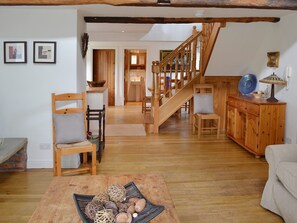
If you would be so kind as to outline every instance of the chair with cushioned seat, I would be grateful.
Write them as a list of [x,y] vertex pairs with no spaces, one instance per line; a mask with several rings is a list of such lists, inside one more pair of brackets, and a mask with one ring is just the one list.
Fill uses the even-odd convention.
[[[85,92],[81,93],[69,93],[61,94],[57,95],[53,93],[52,96],[52,108],[53,142],[53,160],[54,176],[60,176],[63,174],[69,174],[78,173],[86,171],[89,171],[92,175],[96,175],[96,145],[87,140],[86,123],[86,93]],[[70,154],[83,154],[83,164],[78,168],[66,170],[62,171],[61,156]],[[92,159],[91,164],[88,164],[87,157],[88,153],[92,153]]]
[[200,139],[202,133],[207,131],[211,132],[216,129],[217,138],[219,138],[220,124],[220,117],[219,115],[214,113],[213,102],[213,95],[214,89],[213,85],[209,84],[195,84],[193,87],[194,92],[193,97],[194,97],[193,128],[193,134],[197,133],[196,132],[196,128],[198,131],[198,139]]

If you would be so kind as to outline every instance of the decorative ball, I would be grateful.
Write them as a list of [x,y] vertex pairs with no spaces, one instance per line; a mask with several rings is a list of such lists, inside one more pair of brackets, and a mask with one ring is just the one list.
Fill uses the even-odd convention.
[[106,202],[104,206],[105,206],[106,210],[107,209],[113,210],[112,211],[115,216],[118,214],[118,208],[116,204],[112,201],[107,201],[109,202]]
[[134,197],[133,197],[129,199],[129,203],[131,203],[135,204],[140,198]]
[[133,214],[135,212],[135,208],[134,204],[130,206],[129,206],[127,210],[128,213]]
[[126,213],[122,212],[123,213],[119,213],[116,217],[116,222],[119,223],[131,223],[132,221],[132,215],[130,213]]
[[119,202],[116,203],[116,204],[118,208],[119,213],[123,212],[127,212],[128,206],[129,205]]
[[103,204],[98,202],[94,202],[92,201],[88,203],[85,208],[85,213],[90,219],[94,220],[95,217],[97,212],[103,209]]
[[139,213],[140,212],[145,208],[146,204],[146,200],[142,198],[143,199],[139,199],[135,204],[135,211]]
[[98,211],[96,214],[94,221],[94,223],[115,223],[115,218],[111,210],[109,209],[105,209]]
[[108,195],[111,201],[118,202],[123,202],[126,198],[126,188],[125,190],[124,186],[120,185],[112,185],[108,187],[107,192]]
[[105,192],[103,192],[93,197],[92,201],[99,202],[104,204],[109,201],[109,197],[107,193]]

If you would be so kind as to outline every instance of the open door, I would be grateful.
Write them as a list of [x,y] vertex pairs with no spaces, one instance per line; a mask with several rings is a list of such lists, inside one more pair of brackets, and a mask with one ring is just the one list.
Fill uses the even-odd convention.
[[97,82],[101,80],[106,80],[106,82],[105,86],[108,87],[108,106],[114,106],[115,104],[115,50],[113,49],[106,49],[102,50],[100,49],[98,50],[93,50],[93,79],[96,83]]
[[145,85],[146,75],[146,50],[139,49],[127,50],[126,48],[125,53],[125,57],[124,62],[125,60],[124,71],[124,91],[125,103],[128,102],[141,102],[145,96],[145,89],[146,83]]

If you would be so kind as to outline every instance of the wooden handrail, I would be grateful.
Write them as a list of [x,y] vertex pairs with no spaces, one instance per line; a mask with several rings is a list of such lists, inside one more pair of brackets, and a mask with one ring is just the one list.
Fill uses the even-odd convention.
[[204,82],[204,75],[206,71],[212,52],[217,38],[219,32],[218,32],[222,25],[221,23],[210,23],[206,24],[203,24],[202,33],[202,37],[200,43],[200,63],[199,67],[200,73],[200,82]]
[[193,27],[193,32],[191,36],[187,39],[174,50],[161,61],[160,60],[160,65],[161,67],[168,63],[170,61],[183,49],[184,49],[196,39],[201,33],[196,30],[196,26]]
[[[157,84],[153,87],[155,91],[158,89],[160,94],[165,97],[171,97],[175,93],[183,86],[185,85],[185,81],[190,81],[196,74],[196,64],[197,42],[198,38],[201,33],[197,31],[195,25],[193,28],[192,35],[169,54],[160,62],[154,61],[152,69],[154,76],[159,75],[159,83],[153,82]],[[157,79],[156,77],[153,79]]]

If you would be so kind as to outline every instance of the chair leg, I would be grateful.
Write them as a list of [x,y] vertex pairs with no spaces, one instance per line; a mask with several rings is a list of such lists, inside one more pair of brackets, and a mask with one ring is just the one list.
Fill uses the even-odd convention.
[[145,99],[143,99],[142,104],[142,113],[145,113],[145,102],[146,104]]
[[87,164],[88,158],[88,156],[87,158],[88,154],[89,153],[85,152],[83,154],[83,164]]
[[198,117],[198,139],[200,139],[201,133],[202,123],[202,119]]
[[56,166],[57,170],[57,176],[61,176],[62,174],[61,159],[61,151],[62,150],[58,149],[56,151],[56,156],[57,168]]
[[195,116],[193,116],[192,130],[192,134],[196,134],[196,128],[197,120]]
[[217,139],[219,139],[220,127],[220,116],[217,120]]
[[56,149],[57,148],[53,147],[53,175],[56,176],[57,176],[57,164],[56,153]]
[[91,169],[91,173],[92,175],[96,175],[96,144],[93,144],[92,147],[92,162],[91,166],[92,164]]

